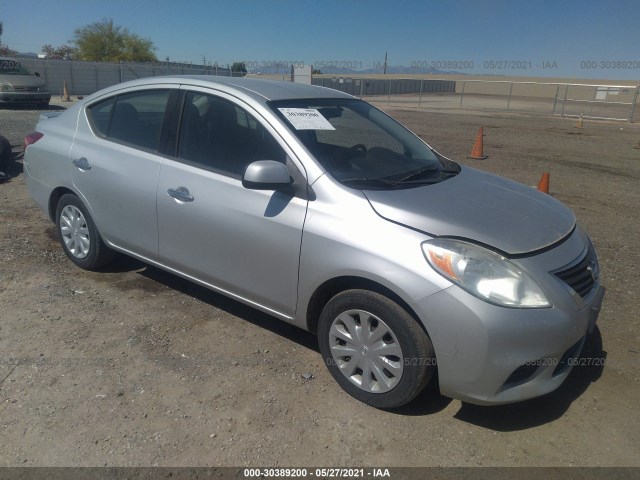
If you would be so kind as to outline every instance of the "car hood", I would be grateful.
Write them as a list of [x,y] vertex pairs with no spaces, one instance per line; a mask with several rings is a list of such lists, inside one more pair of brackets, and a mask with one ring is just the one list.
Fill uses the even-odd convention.
[[438,183],[414,188],[385,190],[364,190],[365,194],[374,210],[383,218],[426,233],[433,236],[448,236],[469,239],[492,247],[510,255],[524,254],[550,246],[567,236],[574,228],[576,220],[572,211],[551,196],[524,185],[468,167],[463,167],[458,175]]
[[44,81],[38,77],[31,75],[0,75],[0,82],[4,82],[9,84],[15,87],[41,87],[45,85]]

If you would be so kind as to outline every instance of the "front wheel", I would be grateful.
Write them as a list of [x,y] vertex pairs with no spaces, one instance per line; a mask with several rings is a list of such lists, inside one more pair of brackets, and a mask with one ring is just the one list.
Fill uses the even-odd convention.
[[346,392],[358,400],[378,408],[395,408],[408,403],[424,389],[435,371],[435,355],[430,339],[412,316],[404,309],[383,295],[365,290],[348,290],[337,295],[328,302],[321,314],[318,327],[319,346],[330,373]]
[[58,201],[56,212],[56,224],[59,240],[67,256],[80,268],[91,270],[104,266],[112,260],[114,252],[105,245],[88,211],[78,197],[72,194],[65,194]]

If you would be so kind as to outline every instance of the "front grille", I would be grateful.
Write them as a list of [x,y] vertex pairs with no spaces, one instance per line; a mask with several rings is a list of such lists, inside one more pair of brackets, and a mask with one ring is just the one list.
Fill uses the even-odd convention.
[[37,92],[39,87],[25,87],[18,86],[14,87],[15,92],[16,91],[33,92]]
[[590,246],[583,258],[575,264],[565,269],[555,272],[555,275],[569,285],[583,299],[588,296],[596,284],[598,280],[599,271],[595,253],[592,247]]

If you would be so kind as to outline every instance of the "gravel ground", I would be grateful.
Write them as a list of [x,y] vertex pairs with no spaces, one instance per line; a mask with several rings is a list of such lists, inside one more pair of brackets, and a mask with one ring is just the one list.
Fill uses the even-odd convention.
[[[578,366],[559,390],[542,398],[509,406],[479,407],[444,398],[432,387],[410,405],[393,412],[372,409],[345,395],[326,371],[312,335],[157,269],[123,257],[105,272],[85,272],[74,267],[57,244],[53,227],[27,196],[21,171],[22,138],[33,129],[40,111],[0,109],[0,133],[12,142],[16,158],[8,170],[14,179],[0,186],[0,424],[2,431],[1,466],[265,466],[572,466],[640,466],[640,351],[637,321],[640,308],[639,252],[640,150],[631,148],[640,142],[640,125],[624,123],[586,122],[583,129],[574,128],[575,120],[520,115],[440,113],[407,109],[389,111],[447,156],[529,185],[536,184],[544,170],[551,173],[551,194],[572,207],[597,246],[607,293],[598,328],[583,359],[606,359],[605,365]],[[485,126],[485,162],[467,159],[478,126]]]

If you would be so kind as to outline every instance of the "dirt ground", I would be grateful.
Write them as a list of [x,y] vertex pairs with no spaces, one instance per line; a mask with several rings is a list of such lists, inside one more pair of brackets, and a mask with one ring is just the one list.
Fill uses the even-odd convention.
[[[639,253],[640,161],[640,124],[586,122],[583,129],[574,128],[575,120],[525,115],[437,113],[413,109],[389,111],[446,156],[533,186],[545,170],[551,173],[551,194],[572,207],[596,245],[607,292],[597,331],[583,359],[605,359],[605,366],[577,366],[563,386],[546,397],[508,406],[480,407],[444,398],[433,387],[408,406],[396,411],[379,411],[353,400],[337,386],[324,366],[313,336],[257,311],[142,263],[124,258],[102,273],[85,272],[73,266],[57,243],[53,227],[27,195],[21,170],[22,138],[33,129],[40,111],[0,109],[0,133],[12,142],[16,159],[9,169],[14,178],[0,187],[0,466],[12,466],[496,466],[640,466],[640,352],[638,322],[640,299]],[[486,161],[467,159],[478,126],[484,126]]]

